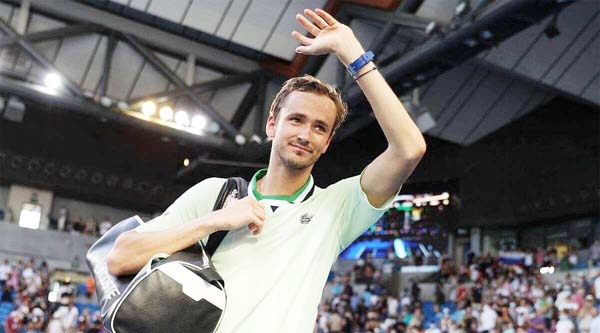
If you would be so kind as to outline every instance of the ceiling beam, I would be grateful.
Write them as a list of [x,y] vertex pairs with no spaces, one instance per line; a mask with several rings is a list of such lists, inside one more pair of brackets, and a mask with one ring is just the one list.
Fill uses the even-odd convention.
[[152,94],[137,98],[129,102],[132,108],[140,107],[143,102],[150,100],[160,102],[164,101],[185,95],[189,91],[193,93],[198,94],[208,91],[234,86],[243,83],[256,81],[262,74],[263,70],[259,70],[249,73],[230,75],[207,81],[191,85],[187,87],[174,89],[170,91]]
[[46,69],[51,72],[53,72],[61,77],[63,84],[70,92],[76,96],[83,96],[82,92],[78,85],[77,85],[71,81],[57,70],[52,63],[51,63],[28,42],[22,39],[18,38],[19,35],[6,23],[0,18],[0,29],[8,36],[13,38],[17,38],[17,44],[20,49],[24,51],[27,55]]
[[344,0],[345,3],[353,4],[371,7],[373,8],[377,8],[385,10],[395,10],[401,2],[403,3],[407,1],[408,0],[377,0],[375,1],[371,0]]
[[[423,18],[407,12],[402,12],[396,13],[375,8],[355,5],[347,5],[343,7],[343,11],[354,18],[369,20],[386,24],[391,23],[403,27],[411,28],[425,31],[426,27],[432,22],[436,21],[433,19]],[[439,24],[441,22],[435,22]]]
[[22,39],[30,43],[32,43],[56,39],[73,37],[86,34],[103,32],[107,28],[92,24],[75,24],[69,26],[53,29],[29,33],[19,37],[14,35],[10,37],[6,36],[0,38],[0,48],[10,46],[17,44],[18,40]]
[[24,99],[39,101],[46,104],[54,106],[52,112],[75,112],[102,120],[112,121],[131,126],[141,127],[168,137],[181,139],[186,141],[195,142],[201,145],[209,147],[225,153],[234,154],[239,154],[242,148],[230,141],[223,138],[208,135],[200,136],[145,121],[140,121],[123,113],[104,107],[90,99],[83,97],[78,97],[61,95],[46,87],[4,77],[0,77],[0,91],[7,94],[18,96]]
[[[520,1],[508,1],[492,10],[486,10],[474,21],[468,21],[443,35],[430,39],[425,43],[410,51],[396,61],[381,69],[383,75],[397,94],[401,95],[433,79],[447,70],[473,57],[480,52],[493,46],[525,29],[535,22],[542,20],[546,16],[556,13],[573,2],[571,1],[554,2],[556,1],[522,0]],[[364,95],[357,85],[352,85],[347,91],[346,98],[349,105],[355,105],[364,100]],[[359,126],[350,126],[346,124],[351,130],[343,131],[343,138],[349,136],[370,123],[364,120]],[[479,34],[483,31],[487,31],[492,35],[492,40],[482,40]],[[523,20],[523,16],[529,19],[527,21]]]
[[529,84],[550,94],[554,94],[587,106],[594,108],[598,108],[598,105],[591,101],[583,98],[566,90],[563,90],[548,84],[540,80],[536,80],[512,70],[479,58],[472,58],[469,62],[481,68],[489,70],[509,77],[522,82]]
[[[169,53],[180,55],[183,59],[189,54],[195,55],[199,63],[205,64],[209,67],[228,73],[242,73],[259,69],[258,63],[241,56],[213,47],[194,42],[187,38],[114,14],[76,1],[62,0],[31,0],[31,6],[32,10],[73,22],[97,24],[135,37],[149,47]],[[20,4],[18,0],[7,0],[11,3]]]
[[212,106],[200,99],[198,95],[189,90],[189,86],[175,73],[154,54],[133,36],[124,33],[124,39],[141,55],[173,84],[177,87],[184,89],[183,95],[188,98],[217,123],[220,125],[220,126],[230,138],[235,139],[240,133],[216,110]]
[[416,13],[421,6],[424,0],[404,0],[401,5],[398,6],[393,16],[386,23],[382,30],[378,33],[373,41],[370,46],[369,49],[376,54],[378,54],[382,51],[399,29],[399,25],[394,22],[394,18],[398,15],[404,13],[408,13],[412,14]]
[[250,113],[258,98],[258,83],[255,83],[250,86],[231,119],[231,123],[237,130],[241,129]]
[[[308,55],[296,53],[293,59],[289,62],[278,61],[272,60],[265,60],[260,63],[262,67],[272,72],[273,73],[281,75],[288,78],[294,77],[299,75],[310,57]],[[335,16],[339,9],[341,4],[339,0],[328,0],[326,4],[323,6],[323,10],[327,11],[329,13],[333,16]]]
[[103,65],[103,69],[99,88],[96,95],[96,100],[98,100],[103,96],[107,96],[108,84],[109,84],[111,67],[112,67],[112,61],[114,52],[117,46],[118,41],[116,39],[113,32],[109,37],[104,56]]

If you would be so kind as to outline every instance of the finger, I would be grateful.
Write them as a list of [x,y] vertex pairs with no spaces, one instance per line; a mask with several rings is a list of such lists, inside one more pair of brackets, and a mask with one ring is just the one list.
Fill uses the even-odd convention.
[[338,21],[331,15],[327,12],[321,9],[318,8],[314,11],[316,11],[316,15],[317,14],[326,21],[328,25],[334,25],[338,23]]
[[295,52],[301,54],[312,55],[312,53],[309,48],[308,46],[300,46],[295,49]]
[[248,228],[252,233],[253,234],[255,235],[259,233],[259,229],[256,225],[252,224],[250,224],[249,223]]
[[313,41],[313,39],[303,35],[296,31],[292,31],[292,36],[302,44],[305,45],[311,45]]
[[309,9],[305,9],[304,12],[304,14],[311,18],[314,22],[320,29],[324,29],[328,27],[329,25],[325,20],[316,13],[313,11]]
[[300,25],[301,24],[311,35],[315,36],[319,35],[320,29],[318,28],[302,15],[297,13],[296,18],[296,19]]
[[256,217],[262,221],[264,221],[266,218],[266,214],[264,208],[260,208],[254,211]]

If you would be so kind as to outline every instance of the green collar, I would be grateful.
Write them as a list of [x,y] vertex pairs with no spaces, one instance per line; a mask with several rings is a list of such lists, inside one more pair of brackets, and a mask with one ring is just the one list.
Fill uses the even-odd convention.
[[314,184],[313,180],[312,175],[308,178],[304,185],[291,195],[263,195],[257,191],[257,181],[264,177],[267,173],[267,169],[260,169],[255,173],[250,182],[249,186],[256,200],[277,200],[286,201],[290,203],[295,203],[298,201],[302,201],[306,195],[310,190]]

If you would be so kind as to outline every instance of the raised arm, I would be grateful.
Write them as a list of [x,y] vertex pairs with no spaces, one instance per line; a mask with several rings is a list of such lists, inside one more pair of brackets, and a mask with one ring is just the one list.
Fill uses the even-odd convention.
[[[385,203],[399,188],[411,174],[425,153],[426,144],[422,135],[396,95],[378,70],[372,70],[375,64],[370,62],[357,73],[357,82],[368,100],[388,142],[388,148],[367,166],[361,178],[361,185],[371,204],[378,207]],[[296,52],[304,54],[313,55],[334,53],[346,67],[366,52],[349,27],[339,22],[325,11],[318,9],[314,11],[306,9],[303,15],[297,14],[296,19],[314,38],[307,37],[294,30],[292,34],[302,45],[296,48]]]

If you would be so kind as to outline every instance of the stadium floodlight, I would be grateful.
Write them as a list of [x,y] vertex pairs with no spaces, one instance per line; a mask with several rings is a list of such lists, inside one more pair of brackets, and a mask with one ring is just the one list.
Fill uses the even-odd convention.
[[159,113],[159,117],[163,120],[167,121],[171,121],[173,118],[173,110],[171,107],[167,106],[164,106],[160,108]]
[[182,126],[189,126],[190,122],[190,120],[188,115],[186,111],[180,110],[175,113],[175,118],[174,116],[175,123],[176,123]]
[[196,115],[192,118],[191,125],[192,127],[199,130],[203,130],[206,126],[208,122],[207,121],[206,117],[202,115]]
[[52,89],[57,89],[61,87],[62,85],[62,80],[60,76],[58,74],[54,73],[48,73],[45,78],[44,80],[44,84],[48,87]]
[[157,108],[155,103],[150,101],[147,101],[142,104],[142,113],[148,116],[151,116],[155,114]]

